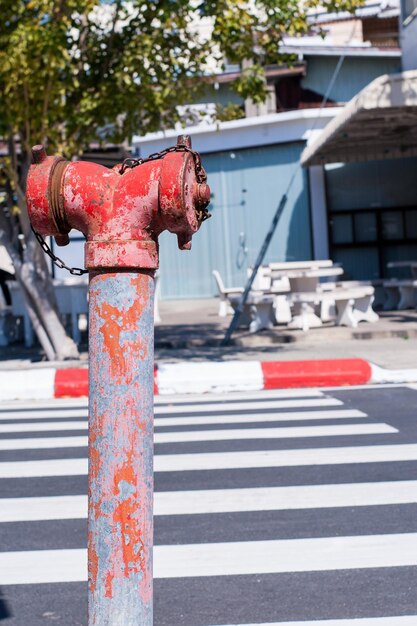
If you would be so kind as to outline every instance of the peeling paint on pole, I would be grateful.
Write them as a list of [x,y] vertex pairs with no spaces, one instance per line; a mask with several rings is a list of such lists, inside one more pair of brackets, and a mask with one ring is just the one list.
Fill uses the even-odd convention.
[[153,471],[153,278],[150,272],[135,273],[99,273],[92,276],[89,289],[90,325],[90,368],[89,372],[90,404],[89,426],[90,450],[89,500],[89,624],[103,626],[153,626],[152,603]]

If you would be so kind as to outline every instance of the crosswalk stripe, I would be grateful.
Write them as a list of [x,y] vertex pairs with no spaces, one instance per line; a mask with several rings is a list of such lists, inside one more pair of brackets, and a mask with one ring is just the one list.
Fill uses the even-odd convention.
[[231,411],[250,411],[262,409],[268,410],[272,409],[325,407],[332,406],[342,406],[343,402],[334,398],[328,398],[325,397],[316,399],[297,399],[281,400],[265,401],[246,403],[247,402],[220,403],[193,405],[177,405],[161,406],[155,405],[154,410],[155,414],[182,414],[187,413],[196,414],[216,411],[220,411],[224,413]]
[[[412,533],[375,535],[304,539],[278,540],[155,546],[154,551],[154,578],[177,578],[263,574],[273,574],[289,572],[328,571],[357,569],[417,566],[417,533]],[[65,549],[0,553],[0,585],[28,584],[85,581],[87,577],[87,554],[85,549]]]
[[296,421],[322,420],[341,419],[351,419],[367,417],[367,415],[361,411],[353,409],[341,409],[337,410],[306,411],[270,413],[252,413],[248,415],[224,415],[220,414],[208,416],[186,417],[160,417],[155,419],[155,427],[172,426],[205,425],[211,425],[228,423],[232,422],[246,424],[246,423],[267,422]]
[[87,409],[70,409],[72,410],[59,411],[61,410],[51,411],[38,410],[30,411],[12,411],[14,412],[6,411],[0,412],[0,421],[29,420],[36,420],[49,418],[54,419],[77,418],[88,418],[88,413]]
[[85,421],[52,422],[24,423],[0,424],[0,434],[32,432],[65,431],[76,430],[88,430],[88,423],[86,419]]
[[371,423],[367,424],[320,426],[307,427],[303,426],[274,428],[268,427],[264,428],[242,429],[202,430],[156,433],[154,437],[155,443],[173,443],[207,441],[234,440],[269,439],[339,436],[396,433],[398,430],[386,424]]
[[0,451],[22,450],[37,449],[73,448],[78,447],[88,447],[88,436],[69,436],[67,437],[52,437],[32,438],[8,439],[0,440]]
[[[370,506],[417,503],[417,481],[391,481],[393,482],[340,484],[258,488],[226,489],[190,491],[155,492],[155,515],[179,515],[276,510],[287,510],[321,508]],[[70,519],[83,519],[87,517],[87,495],[76,495],[74,496],[61,496],[18,498],[0,498],[0,523],[9,522],[21,522]]]
[[231,391],[226,394],[222,393],[189,394],[161,395],[155,396],[154,400],[155,404],[161,405],[178,404],[200,404],[216,402],[223,403],[226,401],[235,401],[242,400],[246,401],[259,400],[257,401],[284,398],[304,398],[323,397],[325,394],[321,390],[310,388],[290,388],[286,389],[272,389],[255,392],[245,391],[241,392]]
[[[311,448],[295,450],[267,450],[238,452],[156,455],[154,462],[155,472],[189,471],[297,466],[334,465],[358,463],[368,463],[417,461],[417,444],[399,444],[390,445],[324,448]],[[83,475],[87,474],[87,458],[82,458],[78,459],[54,459],[30,461],[12,461],[0,463],[0,478],[20,478]]]
[[[403,461],[417,461],[417,444],[400,444],[396,445],[362,446],[358,447],[313,448],[294,450],[277,450],[213,453],[184,454],[170,455],[156,455],[155,460],[155,471],[161,472],[251,468],[326,465]],[[2,468],[0,463],[0,477]]]
[[[315,411],[283,412],[271,414],[259,413],[261,414],[239,415],[240,414],[188,417],[163,417],[155,418],[155,427],[172,426],[180,426],[209,425],[235,423],[243,424],[261,422],[301,421],[320,420],[343,419],[355,419],[367,417],[362,411],[347,409],[339,410]],[[74,430],[84,430],[88,428],[88,420],[78,421],[57,422],[53,421],[45,422],[0,424],[0,433],[57,431]]]
[[[306,427],[301,426],[289,428],[234,429],[187,431],[154,434],[154,440],[156,444],[167,443],[242,440],[302,438],[344,436],[398,433],[397,429],[386,424],[365,424]],[[62,437],[14,438],[0,440],[0,451],[35,449],[68,448],[75,447],[88,447],[88,436],[66,436]]]
[[[240,402],[196,404],[170,404],[165,406],[155,405],[154,410],[155,415],[184,414],[191,414],[196,415],[208,412],[219,412],[226,413],[234,411],[248,411],[264,409],[265,410],[291,408],[305,408],[303,409],[333,406],[341,406],[343,403],[339,400],[332,398],[319,397],[321,398],[303,398],[280,400],[272,400],[248,403],[244,402]],[[32,420],[49,417],[55,419],[88,417],[88,412],[87,408],[81,408],[79,409],[73,409],[50,411],[41,410],[25,411],[4,411],[0,412],[0,421],[8,421],[25,419]]]
[[[255,400],[260,401],[287,398],[319,398],[324,396],[323,392],[316,389],[276,389],[274,390],[265,390],[253,393],[249,392],[229,392],[226,397],[225,394],[182,394],[155,396],[154,401],[155,405],[161,406],[170,405],[168,406],[194,405],[218,402],[221,406],[225,404],[225,396],[228,400],[243,401],[250,401]],[[81,410],[86,412],[88,407],[88,398],[76,398],[74,399],[46,399],[41,402],[36,401],[36,407],[42,407],[42,410],[53,411],[61,410],[65,411],[74,410]],[[4,412],[9,412],[14,413],[19,412],[23,413],[25,412],[40,411],[40,409],[34,409],[34,402],[25,402],[13,401],[13,402],[1,402],[0,416]]]
[[334,620],[332,619],[308,621],[274,622],[252,624],[231,624],[227,626],[416,626],[417,622],[417,615],[408,615],[404,616],[397,616],[366,618],[338,619]]

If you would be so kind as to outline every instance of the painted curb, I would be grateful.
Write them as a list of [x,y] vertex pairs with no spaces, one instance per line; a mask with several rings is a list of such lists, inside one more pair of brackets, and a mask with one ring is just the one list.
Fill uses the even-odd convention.
[[[417,369],[387,370],[362,359],[334,359],[328,360],[262,362],[258,361],[237,361],[192,363],[186,362],[161,364],[154,369],[154,393],[160,395],[218,393],[245,391],[255,391],[265,389],[335,386],[346,386],[366,384],[380,384],[417,383]],[[48,368],[0,372],[0,400],[46,400],[56,398],[72,398],[88,396],[88,369],[80,367],[63,369]]]

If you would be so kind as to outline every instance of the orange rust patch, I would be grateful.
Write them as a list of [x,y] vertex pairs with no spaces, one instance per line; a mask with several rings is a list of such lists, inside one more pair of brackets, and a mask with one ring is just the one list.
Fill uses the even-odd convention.
[[89,565],[90,576],[89,581],[90,590],[93,594],[95,592],[97,580],[98,572],[98,556],[96,552],[93,547],[92,534],[90,530],[88,541],[89,549],[88,553]]
[[118,504],[113,513],[112,527],[120,529],[117,535],[116,541],[120,542],[119,549],[120,562],[112,565],[111,571],[106,574],[106,597],[112,597],[112,583],[115,578],[123,577],[127,578],[133,573],[143,573],[141,587],[145,592],[150,583],[149,560],[149,555],[143,538],[146,531],[143,515],[138,516],[138,510],[141,505],[141,500],[137,490],[137,480],[132,461],[133,452],[130,452],[124,464],[115,472],[113,494],[116,498],[120,496],[118,484],[122,481],[134,486],[135,492]]
[[148,292],[147,277],[139,275],[130,280],[136,288],[138,296],[135,300],[130,308],[126,310],[121,310],[104,302],[101,307],[101,317],[105,320],[100,329],[102,333],[105,348],[110,358],[110,363],[111,375],[114,377],[126,377],[131,376],[133,370],[128,358],[133,356],[129,350],[128,345],[134,346],[134,354],[135,358],[145,359],[147,355],[147,338],[142,342],[139,338],[134,341],[130,340],[125,340],[121,346],[120,338],[121,332],[132,331],[137,331],[138,322],[148,301],[149,294]]

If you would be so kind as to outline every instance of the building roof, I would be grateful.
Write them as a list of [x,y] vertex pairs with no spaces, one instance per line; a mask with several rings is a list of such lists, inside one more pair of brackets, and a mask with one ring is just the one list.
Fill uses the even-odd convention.
[[218,152],[230,150],[301,141],[306,141],[310,134],[312,129],[321,130],[335,116],[344,109],[340,107],[332,107],[319,110],[315,108],[298,110],[252,117],[230,121],[184,128],[179,125],[174,129],[156,132],[141,136],[134,136],[132,140],[132,149],[141,156],[146,156],[151,153],[159,151],[175,143],[177,135],[186,133],[192,137],[194,148],[202,153]]
[[376,17],[380,19],[396,17],[400,16],[400,4],[399,0],[368,0],[364,5],[357,8],[353,14],[347,11],[334,12],[320,11],[310,13],[310,21],[316,25],[328,23],[355,19],[364,19],[372,17]]
[[301,37],[299,38],[285,38],[280,48],[280,52],[287,54],[294,54],[306,56],[329,56],[362,57],[401,58],[401,49],[389,47],[376,47],[367,42],[363,43],[354,43],[343,45],[330,45],[318,37]]
[[343,109],[305,149],[301,158],[302,165],[319,165],[335,162],[345,162],[404,157],[417,155],[417,69],[406,72],[378,77],[349,102]]

